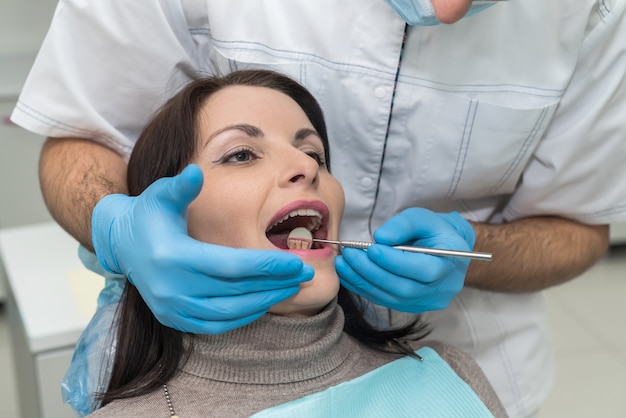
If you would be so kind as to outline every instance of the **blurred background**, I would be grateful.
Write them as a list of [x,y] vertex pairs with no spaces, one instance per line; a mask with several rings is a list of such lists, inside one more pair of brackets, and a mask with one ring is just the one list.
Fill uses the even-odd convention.
[[[75,252],[76,243],[53,223],[43,203],[37,181],[37,159],[44,139],[9,123],[9,116],[56,7],[56,0],[0,0],[0,241],[3,251],[0,255],[0,416],[31,418],[73,416],[60,399],[60,379],[69,363],[74,343],[95,304],[95,294],[100,283],[83,270],[76,259],[55,267],[56,260]],[[601,262],[577,280],[546,291],[555,335],[558,371],[555,387],[540,418],[626,417],[626,304],[626,223],[612,226],[612,247]]]

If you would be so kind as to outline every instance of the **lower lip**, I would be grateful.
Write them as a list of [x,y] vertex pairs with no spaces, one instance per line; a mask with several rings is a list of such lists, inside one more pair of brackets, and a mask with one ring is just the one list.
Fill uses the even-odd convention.
[[335,255],[332,246],[327,245],[322,248],[311,250],[282,250],[294,254],[302,258],[311,259],[321,259],[331,257]]

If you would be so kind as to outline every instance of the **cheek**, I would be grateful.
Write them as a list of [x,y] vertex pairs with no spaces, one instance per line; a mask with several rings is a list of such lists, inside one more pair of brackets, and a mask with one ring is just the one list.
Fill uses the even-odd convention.
[[336,216],[337,221],[340,222],[342,216],[344,211],[345,205],[345,196],[343,188],[337,179],[329,175],[329,179],[327,192],[329,205],[331,206],[332,211]]
[[209,190],[205,187],[197,198],[189,205],[188,212],[188,232],[190,236],[200,241],[223,245],[227,245],[229,239],[233,234],[232,228],[234,224],[232,217],[236,215],[223,198],[223,194],[218,198],[219,194],[214,190]]
[[229,183],[227,187],[209,187],[205,186],[199,196],[190,204],[188,214],[188,229],[189,235],[198,240],[210,243],[232,247],[251,247],[257,243],[251,239],[254,235],[251,231],[257,232],[256,221],[259,208],[241,196],[246,196],[245,192]]
[[187,219],[188,225],[188,232],[190,236],[198,240],[206,242],[214,242],[214,238],[212,234],[215,230],[210,223],[210,219],[214,219],[215,214],[211,211],[210,206],[205,205],[203,202],[202,196],[198,196],[189,206]]

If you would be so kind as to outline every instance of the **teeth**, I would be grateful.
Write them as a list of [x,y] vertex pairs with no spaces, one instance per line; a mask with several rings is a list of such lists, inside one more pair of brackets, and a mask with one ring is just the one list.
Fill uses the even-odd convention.
[[292,217],[310,217],[311,219],[310,223],[306,227],[309,231],[313,231],[319,228],[322,222],[322,217],[321,213],[316,210],[312,209],[301,208],[296,210],[292,211],[280,219],[275,223],[268,228],[271,229],[277,225]]
[[289,249],[294,249],[307,250],[311,248],[312,244],[312,236],[311,232],[307,229],[303,227],[296,227],[289,233],[287,241],[287,245]]

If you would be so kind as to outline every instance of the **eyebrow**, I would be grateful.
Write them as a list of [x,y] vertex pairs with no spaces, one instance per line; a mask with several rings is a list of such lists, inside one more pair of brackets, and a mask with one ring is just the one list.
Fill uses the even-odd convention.
[[[236,124],[232,125],[229,125],[218,130],[212,133],[207,139],[203,147],[207,145],[213,138],[222,133],[231,130],[237,130],[241,131],[248,136],[255,138],[259,138],[264,137],[263,131],[259,128],[255,126],[248,124]],[[319,135],[314,129],[306,128],[301,128],[296,132],[295,137],[296,140],[302,140],[311,135],[314,135],[321,139]]]
[[321,139],[320,135],[313,129],[307,128],[302,128],[297,131],[295,137],[296,140],[302,140],[309,136],[309,135],[313,135],[316,136]]
[[265,136],[262,130],[252,125],[248,124],[236,124],[232,125],[229,125],[218,130],[212,133],[207,139],[203,146],[203,147],[207,145],[213,138],[219,135],[224,132],[231,130],[238,130],[251,137],[258,138]]

